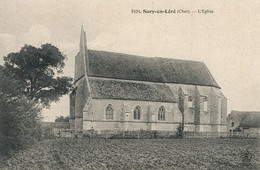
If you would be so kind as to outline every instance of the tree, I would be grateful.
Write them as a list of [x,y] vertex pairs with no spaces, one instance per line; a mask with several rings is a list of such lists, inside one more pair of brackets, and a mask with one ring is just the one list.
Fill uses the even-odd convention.
[[5,155],[9,153],[13,150],[17,150],[22,149],[32,144],[36,141],[41,139],[42,133],[40,112],[43,107],[48,107],[52,101],[58,101],[61,96],[67,94],[71,90],[72,86],[71,82],[72,78],[68,77],[56,76],[61,74],[65,64],[64,65],[65,56],[60,52],[58,48],[50,44],[43,44],[40,48],[36,48],[30,45],[25,45],[18,53],[11,53],[4,57],[5,65],[0,67],[0,140],[1,138],[0,147],[0,155]]
[[10,153],[10,151],[22,149],[36,141],[41,139],[40,116],[40,110],[33,101],[29,101],[26,96],[22,94],[22,88],[25,86],[18,81],[10,73],[7,77],[3,72],[3,67],[0,66],[0,140],[1,138],[0,147],[0,155],[6,155]]
[[22,89],[26,88],[24,83],[22,83],[16,79],[14,74],[10,72],[7,74],[4,73],[4,67],[2,66],[0,66],[0,96],[6,99],[10,99],[10,100],[15,98],[19,98],[23,93]]
[[69,122],[70,118],[69,116],[64,117],[62,116],[58,116],[60,117],[56,117],[55,122]]
[[59,50],[58,48],[50,44],[45,44],[38,48],[34,47],[30,45],[26,45],[22,47],[20,51],[16,53],[11,53],[4,57],[5,65],[4,73],[7,75],[11,74],[15,76],[16,81],[19,81],[22,87],[22,92],[28,99],[42,104],[43,107],[49,107],[51,102],[58,101],[61,96],[68,94],[72,87],[72,78],[63,76],[56,76],[61,74],[65,65],[64,61],[66,58]]

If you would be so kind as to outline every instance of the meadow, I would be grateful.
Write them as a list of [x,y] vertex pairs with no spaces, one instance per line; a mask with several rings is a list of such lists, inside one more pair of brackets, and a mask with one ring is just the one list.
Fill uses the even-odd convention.
[[[76,139],[66,138],[47,140],[38,143],[23,151],[16,153],[6,161],[2,161],[0,169],[260,169],[259,151],[258,140],[256,139],[170,139],[100,139],[80,138]],[[247,152],[252,160],[247,163],[243,162],[243,157]]]

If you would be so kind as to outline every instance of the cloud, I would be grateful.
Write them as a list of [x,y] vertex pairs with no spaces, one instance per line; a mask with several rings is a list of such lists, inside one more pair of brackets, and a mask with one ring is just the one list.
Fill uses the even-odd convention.
[[7,55],[8,53],[15,52],[19,51],[22,46],[24,46],[24,44],[29,44],[38,47],[42,44],[47,43],[51,43],[51,32],[49,28],[47,26],[43,25],[32,25],[27,32],[19,33],[21,34],[17,36],[10,34],[0,34],[0,64],[3,64],[3,56]]
[[7,54],[16,50],[16,36],[15,36],[11,34],[0,34],[0,64],[3,64],[3,56],[6,56]]
[[63,72],[64,70],[64,75],[73,77],[74,75],[74,67],[75,63],[74,61],[75,57],[78,52],[79,48],[79,45],[77,43],[67,42],[63,42],[61,43],[57,46],[60,50],[62,52],[67,56],[67,60],[65,60],[65,66]]
[[25,45],[23,44],[28,44],[39,47],[42,44],[47,43],[51,43],[51,32],[49,28],[47,26],[43,25],[32,25],[28,31],[29,32],[22,33],[20,34],[18,39],[20,47],[21,46]]
[[59,43],[58,48],[67,55],[70,55],[72,53],[74,57],[78,51],[79,45],[80,44],[69,42],[61,42],[63,43]]
[[0,34],[0,50],[4,50],[6,47],[10,47],[10,44],[13,48],[15,46],[16,38],[14,35],[10,34]]

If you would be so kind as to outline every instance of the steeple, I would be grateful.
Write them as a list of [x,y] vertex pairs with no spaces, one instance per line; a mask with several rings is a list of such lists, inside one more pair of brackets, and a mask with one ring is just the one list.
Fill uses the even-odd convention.
[[83,25],[82,26],[81,30],[80,45],[80,53],[83,59],[84,67],[84,73],[88,88],[89,92],[89,97],[91,97],[91,91],[90,86],[88,80],[87,76],[88,77],[87,73],[89,72],[89,63],[88,52],[86,42],[86,34],[84,30]]
[[79,47],[81,53],[82,52],[83,52],[84,49],[86,49],[86,34],[84,30],[83,25],[82,24],[80,39],[80,44],[79,45],[80,49]]
[[86,39],[86,34],[84,30],[83,26],[82,24],[80,36],[79,48],[79,52],[75,58],[75,73],[74,77],[75,81],[76,81],[82,77],[83,75],[87,75],[87,74],[89,71],[89,60]]
[[[82,130],[83,126],[83,114],[86,114],[88,106],[85,106],[85,102],[84,104],[83,101],[91,100],[92,96],[89,80],[88,78],[89,68],[89,60],[87,47],[86,40],[86,34],[82,25],[80,35],[79,52],[75,58],[75,79],[74,77],[75,82],[74,83],[75,87],[77,87],[76,92],[76,96],[82,101],[78,101],[79,104],[75,107],[75,129],[77,129]],[[76,100],[75,103],[77,104]]]

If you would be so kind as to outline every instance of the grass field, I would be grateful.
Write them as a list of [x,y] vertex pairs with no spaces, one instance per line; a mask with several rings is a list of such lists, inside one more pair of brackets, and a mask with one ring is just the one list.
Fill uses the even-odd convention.
[[[1,165],[0,169],[243,169],[260,169],[259,152],[258,139],[56,139],[54,140],[47,140],[39,143],[24,151],[17,153],[11,158],[6,161],[5,165]],[[251,164],[243,165],[241,154],[245,152],[246,148],[252,156]]]

